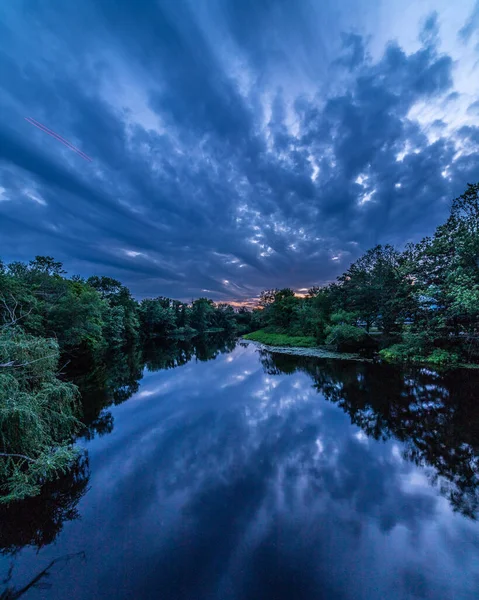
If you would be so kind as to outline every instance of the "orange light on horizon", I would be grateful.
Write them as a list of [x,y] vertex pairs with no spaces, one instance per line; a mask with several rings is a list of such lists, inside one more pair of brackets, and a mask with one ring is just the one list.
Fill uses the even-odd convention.
[[[263,307],[259,305],[259,296],[257,297],[249,298],[242,300],[228,300],[222,301],[236,308],[240,308],[245,307],[251,310],[254,309],[262,309]],[[301,288],[294,291],[295,297],[300,298],[305,298],[308,294],[309,288]]]

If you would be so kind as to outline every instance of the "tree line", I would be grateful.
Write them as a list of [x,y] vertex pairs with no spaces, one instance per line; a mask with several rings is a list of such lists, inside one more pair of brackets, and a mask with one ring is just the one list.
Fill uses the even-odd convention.
[[6,265],[0,261],[0,501],[7,502],[38,494],[45,482],[69,470],[82,457],[72,444],[73,438],[82,430],[80,394],[77,387],[62,374],[62,364],[73,359],[77,362],[90,358],[90,364],[100,363],[105,355],[123,348],[148,345],[148,340],[223,331],[230,334],[246,329],[250,315],[246,310],[235,312],[232,306],[202,297],[188,304],[164,297],[137,302],[126,287],[113,278],[101,276],[68,278],[61,263],[48,256],[38,256],[28,263],[16,261]]
[[375,247],[367,252],[331,285],[312,287],[305,298],[298,298],[290,288],[262,291],[259,309],[235,311],[230,305],[202,298],[186,303],[164,297],[136,301],[128,289],[115,279],[102,276],[68,278],[61,263],[48,256],[38,256],[30,262],[0,263],[0,500],[12,500],[36,494],[45,481],[70,467],[79,458],[71,442],[81,428],[79,389],[63,377],[60,357],[101,356],[109,352],[153,339],[218,331],[230,334],[260,330],[259,337],[281,335],[303,345],[329,344],[342,351],[378,348],[383,358],[446,365],[479,359],[479,184],[469,184],[465,193],[453,201],[449,218],[429,237],[400,251],[388,245]]
[[22,262],[13,262],[7,265],[0,262],[0,322],[2,329],[19,327],[26,333],[39,337],[55,338],[62,352],[94,352],[133,344],[141,338],[166,337],[177,334],[193,334],[220,330],[233,331],[242,326],[248,318],[247,311],[235,312],[232,306],[225,303],[216,304],[208,298],[202,298],[186,303],[165,297],[136,301],[127,287],[111,277],[95,276],[85,279],[79,276],[67,277],[61,263],[48,256],[38,256],[27,264]]
[[291,288],[267,290],[262,293],[260,299],[261,310],[254,320],[263,328],[256,340],[267,340],[269,335],[309,336],[311,345],[330,343],[340,350],[356,350],[370,346],[380,348],[382,357],[389,360],[426,361],[438,364],[452,364],[459,361],[476,361],[479,354],[479,184],[468,184],[467,191],[452,202],[450,214],[446,222],[437,228],[433,236],[425,238],[416,244],[409,243],[402,252],[389,245],[379,245],[371,249],[358,259],[331,285],[311,288],[305,298],[298,298]]

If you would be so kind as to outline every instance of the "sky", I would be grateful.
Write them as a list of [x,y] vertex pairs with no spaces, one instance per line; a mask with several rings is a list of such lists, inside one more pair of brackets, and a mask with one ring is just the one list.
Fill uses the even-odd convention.
[[[104,274],[121,280],[139,298],[163,295],[185,300],[205,295],[217,301],[248,301],[263,289],[288,286],[300,291],[335,280],[359,255],[380,242],[402,247],[431,233],[447,217],[451,200],[479,177],[479,0],[417,0],[155,0],[83,0],[79,2],[20,0],[0,4],[0,257],[6,262],[48,254],[63,262],[69,274]],[[79,148],[91,162],[24,118],[35,119]]]

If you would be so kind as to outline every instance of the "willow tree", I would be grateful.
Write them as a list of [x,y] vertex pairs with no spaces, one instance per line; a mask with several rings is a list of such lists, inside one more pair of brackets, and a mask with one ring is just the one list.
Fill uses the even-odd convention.
[[43,483],[56,477],[70,468],[80,453],[72,444],[74,433],[78,430],[79,394],[75,385],[60,380],[56,374],[59,357],[59,349],[56,340],[36,337],[24,333],[17,327],[3,326],[0,330],[0,502],[6,502],[38,494]]

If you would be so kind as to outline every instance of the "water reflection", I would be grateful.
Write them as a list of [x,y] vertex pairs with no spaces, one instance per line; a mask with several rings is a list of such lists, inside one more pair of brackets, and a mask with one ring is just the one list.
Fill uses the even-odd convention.
[[150,372],[175,368],[186,364],[192,360],[206,361],[215,359],[218,355],[232,351],[237,341],[233,338],[216,334],[200,336],[190,339],[176,339],[160,342],[152,342],[142,347],[132,347],[127,352],[118,350],[105,356],[103,361],[99,362],[84,358],[77,360],[67,373],[67,377],[79,387],[82,399],[83,419],[85,426],[83,437],[90,440],[97,435],[101,436],[112,432],[114,425],[112,414],[107,410],[109,406],[123,403],[138,391],[145,369]]
[[437,483],[454,508],[470,518],[477,518],[479,506],[479,412],[477,403],[479,384],[478,372],[469,370],[453,370],[440,374],[427,368],[410,368],[406,370],[388,365],[368,363],[329,361],[300,360],[284,355],[261,352],[261,360],[266,372],[273,374],[294,372],[299,369],[310,375],[316,388],[324,397],[340,406],[351,417],[351,422],[360,426],[367,436],[379,440],[395,438],[403,443],[402,455],[419,466],[433,466],[435,471],[430,476],[432,484]]
[[[141,350],[135,347],[126,352],[119,351],[105,356],[103,362],[96,362],[80,357],[75,362],[75,370],[70,366],[67,376],[79,386],[81,392],[84,428],[81,438],[91,441],[97,436],[109,434],[113,431],[114,419],[107,407],[122,404],[138,391],[145,367],[150,372],[182,366],[193,359],[204,361],[212,360],[221,353],[232,351],[236,340],[217,335],[199,337],[192,340],[173,340],[159,344],[150,344]],[[87,491],[90,472],[87,453],[79,458],[73,469],[44,486],[39,496],[5,506],[0,503],[0,554],[14,554],[28,545],[38,550],[55,541],[65,523],[79,518],[77,504]]]
[[[473,520],[477,513],[478,411],[474,401],[479,377],[475,372],[439,374],[425,370],[402,370],[370,363],[325,362],[259,352],[251,345],[238,344],[230,353],[231,343],[194,350],[175,341],[176,352],[147,350],[139,362],[148,366],[140,387],[127,402],[115,403],[114,388],[103,385],[90,423],[108,409],[115,423],[110,435],[91,435],[86,442],[90,459],[90,490],[79,503],[80,520],[71,521],[52,545],[44,546],[37,556],[26,550],[15,554],[16,579],[11,586],[20,589],[56,557],[84,550],[86,563],[54,572],[48,596],[33,588],[31,598],[131,598],[303,600],[320,598],[389,599],[418,598],[475,598],[479,583],[479,524]],[[129,358],[131,367],[118,369],[119,376],[98,377],[97,381],[115,381],[126,390],[137,372],[135,360]]]
[[8,586],[13,576],[13,563],[9,570],[7,576],[3,582],[7,586],[0,596],[0,600],[16,600],[27,594],[28,591],[34,588],[45,590],[46,589],[50,589],[51,585],[46,581],[51,573],[51,570],[59,563],[68,563],[70,560],[78,558],[85,558],[83,551],[72,555],[57,558],[53,560],[20,589]]
[[38,551],[55,541],[62,530],[65,523],[76,519],[80,516],[76,506],[87,490],[89,477],[88,459],[82,456],[71,471],[55,480],[47,483],[43,488],[41,495],[8,505],[0,504],[0,554],[13,555],[26,546],[33,547]]

